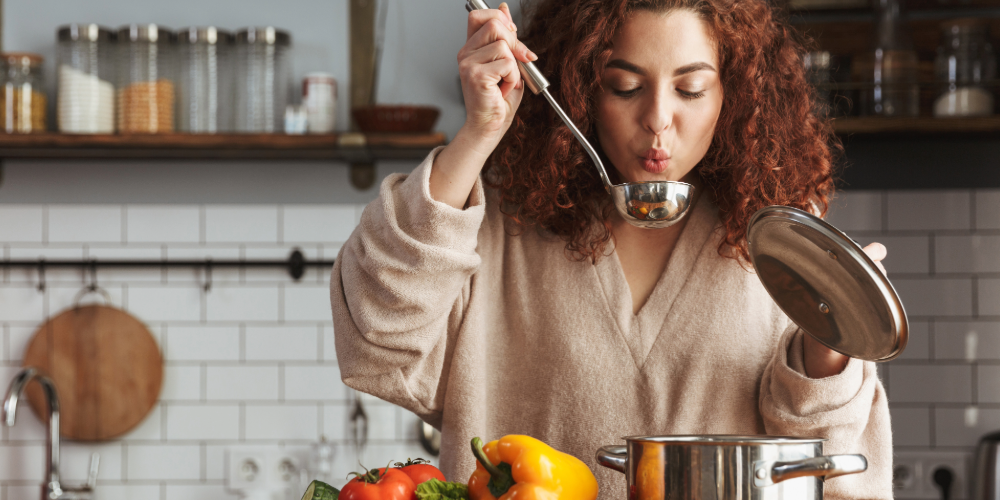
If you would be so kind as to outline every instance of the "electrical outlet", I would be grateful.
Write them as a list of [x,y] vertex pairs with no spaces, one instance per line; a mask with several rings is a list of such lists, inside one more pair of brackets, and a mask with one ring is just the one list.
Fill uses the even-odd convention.
[[897,455],[894,457],[893,470],[893,490],[895,498],[906,499],[911,499],[922,498],[923,491],[921,478],[923,477],[922,462],[911,457]]
[[937,499],[942,498],[941,491],[932,478],[938,469],[945,468],[949,469],[953,475],[950,499],[960,500],[969,498],[968,471],[971,458],[968,454],[960,452],[926,452],[900,452],[895,454],[893,470],[894,497],[901,500],[908,500]]
[[232,490],[244,490],[261,488],[269,482],[269,466],[268,453],[266,449],[229,449],[227,453],[228,466],[227,471],[227,487]]
[[299,462],[296,457],[284,451],[273,451],[268,457],[270,472],[270,481],[272,485],[281,488],[296,485],[299,478]]

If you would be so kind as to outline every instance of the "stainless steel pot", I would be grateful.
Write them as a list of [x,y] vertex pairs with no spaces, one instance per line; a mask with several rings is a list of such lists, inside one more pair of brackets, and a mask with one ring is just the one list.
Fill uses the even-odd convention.
[[626,446],[604,446],[597,453],[598,464],[625,473],[630,500],[695,500],[822,499],[824,479],[867,470],[867,461],[863,455],[822,456],[823,439],[759,436],[702,435],[698,436],[666,436],[626,437]]

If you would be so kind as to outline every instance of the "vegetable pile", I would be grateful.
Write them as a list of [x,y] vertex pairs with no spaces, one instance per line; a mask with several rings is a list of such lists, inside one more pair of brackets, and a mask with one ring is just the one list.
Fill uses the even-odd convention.
[[471,440],[472,451],[477,462],[475,470],[467,483],[448,482],[441,471],[424,459],[417,459],[380,468],[351,473],[354,477],[340,490],[320,481],[312,481],[301,500],[532,500],[536,499],[559,500],[596,500],[598,491],[597,480],[585,463],[573,456],[557,451],[541,441],[525,435],[509,435],[484,445],[478,437]]

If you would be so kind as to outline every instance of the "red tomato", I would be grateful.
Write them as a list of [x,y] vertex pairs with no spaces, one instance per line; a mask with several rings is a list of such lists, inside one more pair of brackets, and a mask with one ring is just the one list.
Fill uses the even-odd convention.
[[433,465],[426,463],[416,463],[409,465],[407,465],[399,469],[407,475],[413,481],[416,486],[432,478],[442,481],[446,481],[445,477],[441,471]]
[[389,468],[387,469],[378,469],[377,480],[373,483],[365,482],[366,478],[371,479],[371,470],[368,475],[357,477],[348,482],[342,489],[339,496],[339,500],[412,500],[415,496],[415,486],[411,478],[398,469]]

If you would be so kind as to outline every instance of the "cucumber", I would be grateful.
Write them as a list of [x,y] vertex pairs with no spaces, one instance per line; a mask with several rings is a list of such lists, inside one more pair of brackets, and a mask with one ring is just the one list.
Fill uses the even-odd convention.
[[339,496],[340,491],[336,488],[322,481],[314,480],[310,484],[300,500],[337,500]]

